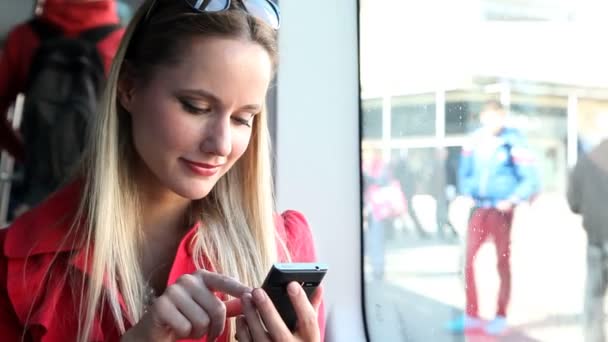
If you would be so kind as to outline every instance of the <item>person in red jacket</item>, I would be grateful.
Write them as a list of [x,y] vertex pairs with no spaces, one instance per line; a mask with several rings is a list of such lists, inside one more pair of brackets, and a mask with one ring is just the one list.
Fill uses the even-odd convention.
[[131,20],[112,65],[99,113],[95,116],[81,172],[71,185],[55,193],[43,203],[16,219],[8,229],[0,230],[0,340],[5,341],[61,342],[68,341],[214,341],[323,342],[324,312],[320,290],[309,299],[301,285],[293,281],[285,287],[298,318],[293,332],[284,322],[269,296],[260,286],[274,262],[316,262],[312,234],[303,215],[292,210],[277,215],[273,203],[272,178],[265,98],[277,68],[279,11],[272,0],[210,0],[147,0]]
[[[25,90],[32,58],[40,43],[39,39],[27,22],[17,26],[10,32],[0,55],[0,150],[5,150],[20,162],[24,160],[24,148],[19,136],[12,128],[6,117],[7,110],[14,101],[18,93]],[[114,0],[45,0],[42,7],[41,18],[58,27],[68,36],[75,36],[84,31],[96,27],[109,24],[119,24],[119,18]],[[124,29],[118,29],[99,42],[98,49],[107,72],[124,33]]]

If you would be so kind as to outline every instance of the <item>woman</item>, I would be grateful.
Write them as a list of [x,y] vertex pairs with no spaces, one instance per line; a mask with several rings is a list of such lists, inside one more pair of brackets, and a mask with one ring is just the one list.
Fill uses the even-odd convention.
[[295,333],[288,330],[263,290],[250,288],[261,284],[273,261],[314,261],[311,233],[303,216],[295,211],[274,216],[264,98],[276,66],[276,34],[280,12],[270,0],[226,1],[204,1],[184,0],[146,0],[129,25],[112,66],[103,107],[92,130],[89,149],[79,179],[0,233],[4,256],[0,260],[0,334],[4,340],[53,341],[173,341],[177,339],[260,341],[320,341],[323,334],[323,314],[319,290],[310,303],[299,285],[293,283],[287,288],[299,318]]

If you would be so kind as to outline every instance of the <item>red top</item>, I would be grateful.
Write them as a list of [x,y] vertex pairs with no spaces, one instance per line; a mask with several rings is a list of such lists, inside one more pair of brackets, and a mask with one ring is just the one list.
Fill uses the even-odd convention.
[[[84,266],[84,248],[78,248],[74,238],[66,237],[81,194],[81,186],[73,184],[56,193],[38,207],[20,217],[8,229],[0,230],[0,323],[0,335],[3,341],[20,341],[24,332],[27,341],[62,342],[74,340],[78,325],[78,298],[73,295],[80,293],[81,278],[89,276]],[[316,259],[311,232],[305,219],[299,212],[288,211],[277,217],[276,230],[284,240],[294,262],[314,262]],[[173,284],[181,275],[194,272],[196,270],[189,245],[199,225],[195,225],[180,242],[169,276],[167,286]],[[111,313],[106,309],[94,322],[91,341],[119,341],[120,337]],[[319,325],[323,337],[325,326],[323,304],[319,311]],[[217,341],[227,341],[226,331]],[[67,272],[75,277],[64,278]]]
[[[17,94],[25,90],[31,61],[40,41],[29,25],[24,23],[17,26],[9,33],[4,47],[0,56],[0,150],[6,150],[17,159],[23,160],[23,146],[6,119],[6,112],[15,99]],[[81,2],[61,0],[46,0],[44,6],[43,19],[61,28],[67,36],[76,36],[82,31],[103,25],[120,23],[114,0],[86,1]],[[110,67],[112,59],[120,43],[124,29],[120,29],[113,32],[98,43],[98,50],[107,72]]]

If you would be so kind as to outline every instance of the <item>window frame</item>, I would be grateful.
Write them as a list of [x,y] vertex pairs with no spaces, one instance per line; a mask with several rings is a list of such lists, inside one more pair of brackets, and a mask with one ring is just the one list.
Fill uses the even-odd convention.
[[[282,25],[279,34],[279,48],[281,59],[277,76],[276,167],[276,193],[278,210],[293,208],[303,212],[307,218],[315,236],[318,259],[329,264],[329,270],[323,285],[326,308],[327,328],[325,341],[367,341],[363,310],[362,240],[361,217],[362,213],[360,152],[361,148],[359,50],[359,1],[345,0],[319,1],[281,0]],[[345,248],[336,248],[336,240]]]

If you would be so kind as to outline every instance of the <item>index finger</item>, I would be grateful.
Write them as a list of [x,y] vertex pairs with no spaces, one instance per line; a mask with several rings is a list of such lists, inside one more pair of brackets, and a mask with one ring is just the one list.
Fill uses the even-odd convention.
[[241,298],[238,298],[227,301],[224,302],[224,303],[226,307],[226,317],[229,318],[239,316],[243,314]]
[[195,273],[201,277],[206,287],[210,290],[214,292],[219,292],[227,294],[234,297],[240,298],[243,294],[252,292],[251,288],[239,282],[235,279],[227,276],[216,273],[210,272],[204,270],[200,270]]

